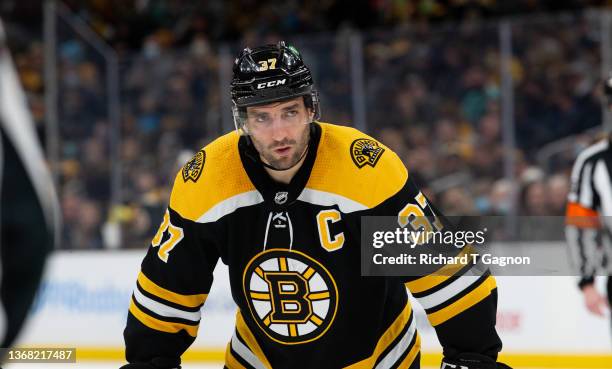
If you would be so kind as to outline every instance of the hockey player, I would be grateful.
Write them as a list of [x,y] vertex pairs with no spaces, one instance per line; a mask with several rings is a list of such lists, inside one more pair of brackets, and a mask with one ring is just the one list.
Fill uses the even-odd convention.
[[[604,311],[609,309],[612,299],[612,278],[608,277],[607,282],[607,298],[597,290],[594,284],[594,277],[600,268],[612,276],[612,198],[612,133],[608,136],[585,149],[578,156],[572,170],[571,179],[572,183],[566,211],[566,238],[569,245],[574,263],[578,268],[578,272],[580,276],[579,287],[583,294],[585,305],[590,312],[600,316],[604,316]],[[603,91],[608,110],[612,112],[612,74],[604,83]]]
[[227,368],[419,368],[420,340],[406,287],[421,301],[444,349],[444,368],[494,368],[501,343],[495,329],[497,292],[494,278],[486,272],[478,272],[470,266],[449,277],[429,276],[418,278],[369,278],[360,276],[360,217],[367,215],[431,215],[426,198],[409,178],[407,170],[395,153],[368,135],[351,128],[319,122],[319,101],[310,72],[297,49],[282,42],[243,51],[235,61],[231,91],[236,131],[223,136],[199,151],[178,173],[164,219],[144,259],[132,298],[125,333],[127,368],[172,368],[180,366],[180,357],[194,340],[200,320],[200,310],[212,285],[212,271],[219,260],[228,265],[232,296],[238,307],[234,334],[226,349],[225,364]]
[[59,208],[50,174],[46,166],[30,115],[27,109],[26,101],[6,45],[3,28],[0,20],[0,263],[0,340],[3,348],[10,347],[21,329],[38,288],[46,258],[52,248],[59,229]]

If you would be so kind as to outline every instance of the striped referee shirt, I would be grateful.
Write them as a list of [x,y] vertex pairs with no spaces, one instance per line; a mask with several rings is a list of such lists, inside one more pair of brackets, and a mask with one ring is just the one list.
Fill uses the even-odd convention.
[[593,283],[593,279],[598,270],[612,275],[612,135],[590,146],[579,154],[572,170],[571,179],[571,185],[566,212],[566,238],[570,248],[571,259],[581,278],[579,287]]

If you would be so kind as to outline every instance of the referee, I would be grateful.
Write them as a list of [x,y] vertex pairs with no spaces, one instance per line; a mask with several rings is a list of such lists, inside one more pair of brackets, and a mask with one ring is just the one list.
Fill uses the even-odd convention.
[[[571,185],[566,212],[566,238],[570,248],[570,253],[575,265],[579,268],[580,278],[579,286],[583,294],[586,307],[591,313],[603,317],[606,310],[609,310],[612,299],[612,255],[612,136],[610,132],[607,137],[590,146],[579,154],[573,167],[571,177]],[[594,287],[594,277],[599,270],[609,275],[607,279],[607,298]],[[604,96],[608,109],[612,112],[612,75],[604,83]]]
[[24,322],[38,287],[47,255],[52,249],[59,222],[59,211],[51,178],[44,161],[43,156],[26,103],[26,98],[21,88],[6,45],[3,28],[0,20],[0,347],[10,347],[14,342]]

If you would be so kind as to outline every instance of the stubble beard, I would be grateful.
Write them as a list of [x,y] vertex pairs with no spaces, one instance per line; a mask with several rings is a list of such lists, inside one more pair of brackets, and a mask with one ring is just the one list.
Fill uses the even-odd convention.
[[[286,170],[296,165],[301,158],[307,148],[310,134],[310,129],[307,127],[296,145],[296,140],[285,139],[279,142],[276,142],[270,145],[265,149],[262,144],[252,137],[251,138],[255,147],[264,161],[265,162],[277,170]],[[294,152],[289,158],[278,158],[273,149],[288,145],[294,145]]]

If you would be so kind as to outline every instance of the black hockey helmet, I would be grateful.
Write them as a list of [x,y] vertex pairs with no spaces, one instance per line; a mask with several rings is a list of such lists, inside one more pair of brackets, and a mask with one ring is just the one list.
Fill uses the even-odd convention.
[[314,111],[314,120],[319,119],[320,113],[318,94],[314,87],[313,79],[310,70],[304,63],[301,55],[297,49],[291,45],[287,46],[283,40],[274,45],[267,45],[251,49],[246,47],[235,60],[233,70],[233,78],[231,84],[232,107],[235,125],[237,130],[246,133],[244,126],[246,122],[246,107],[294,98],[300,96],[304,96],[306,106]]

